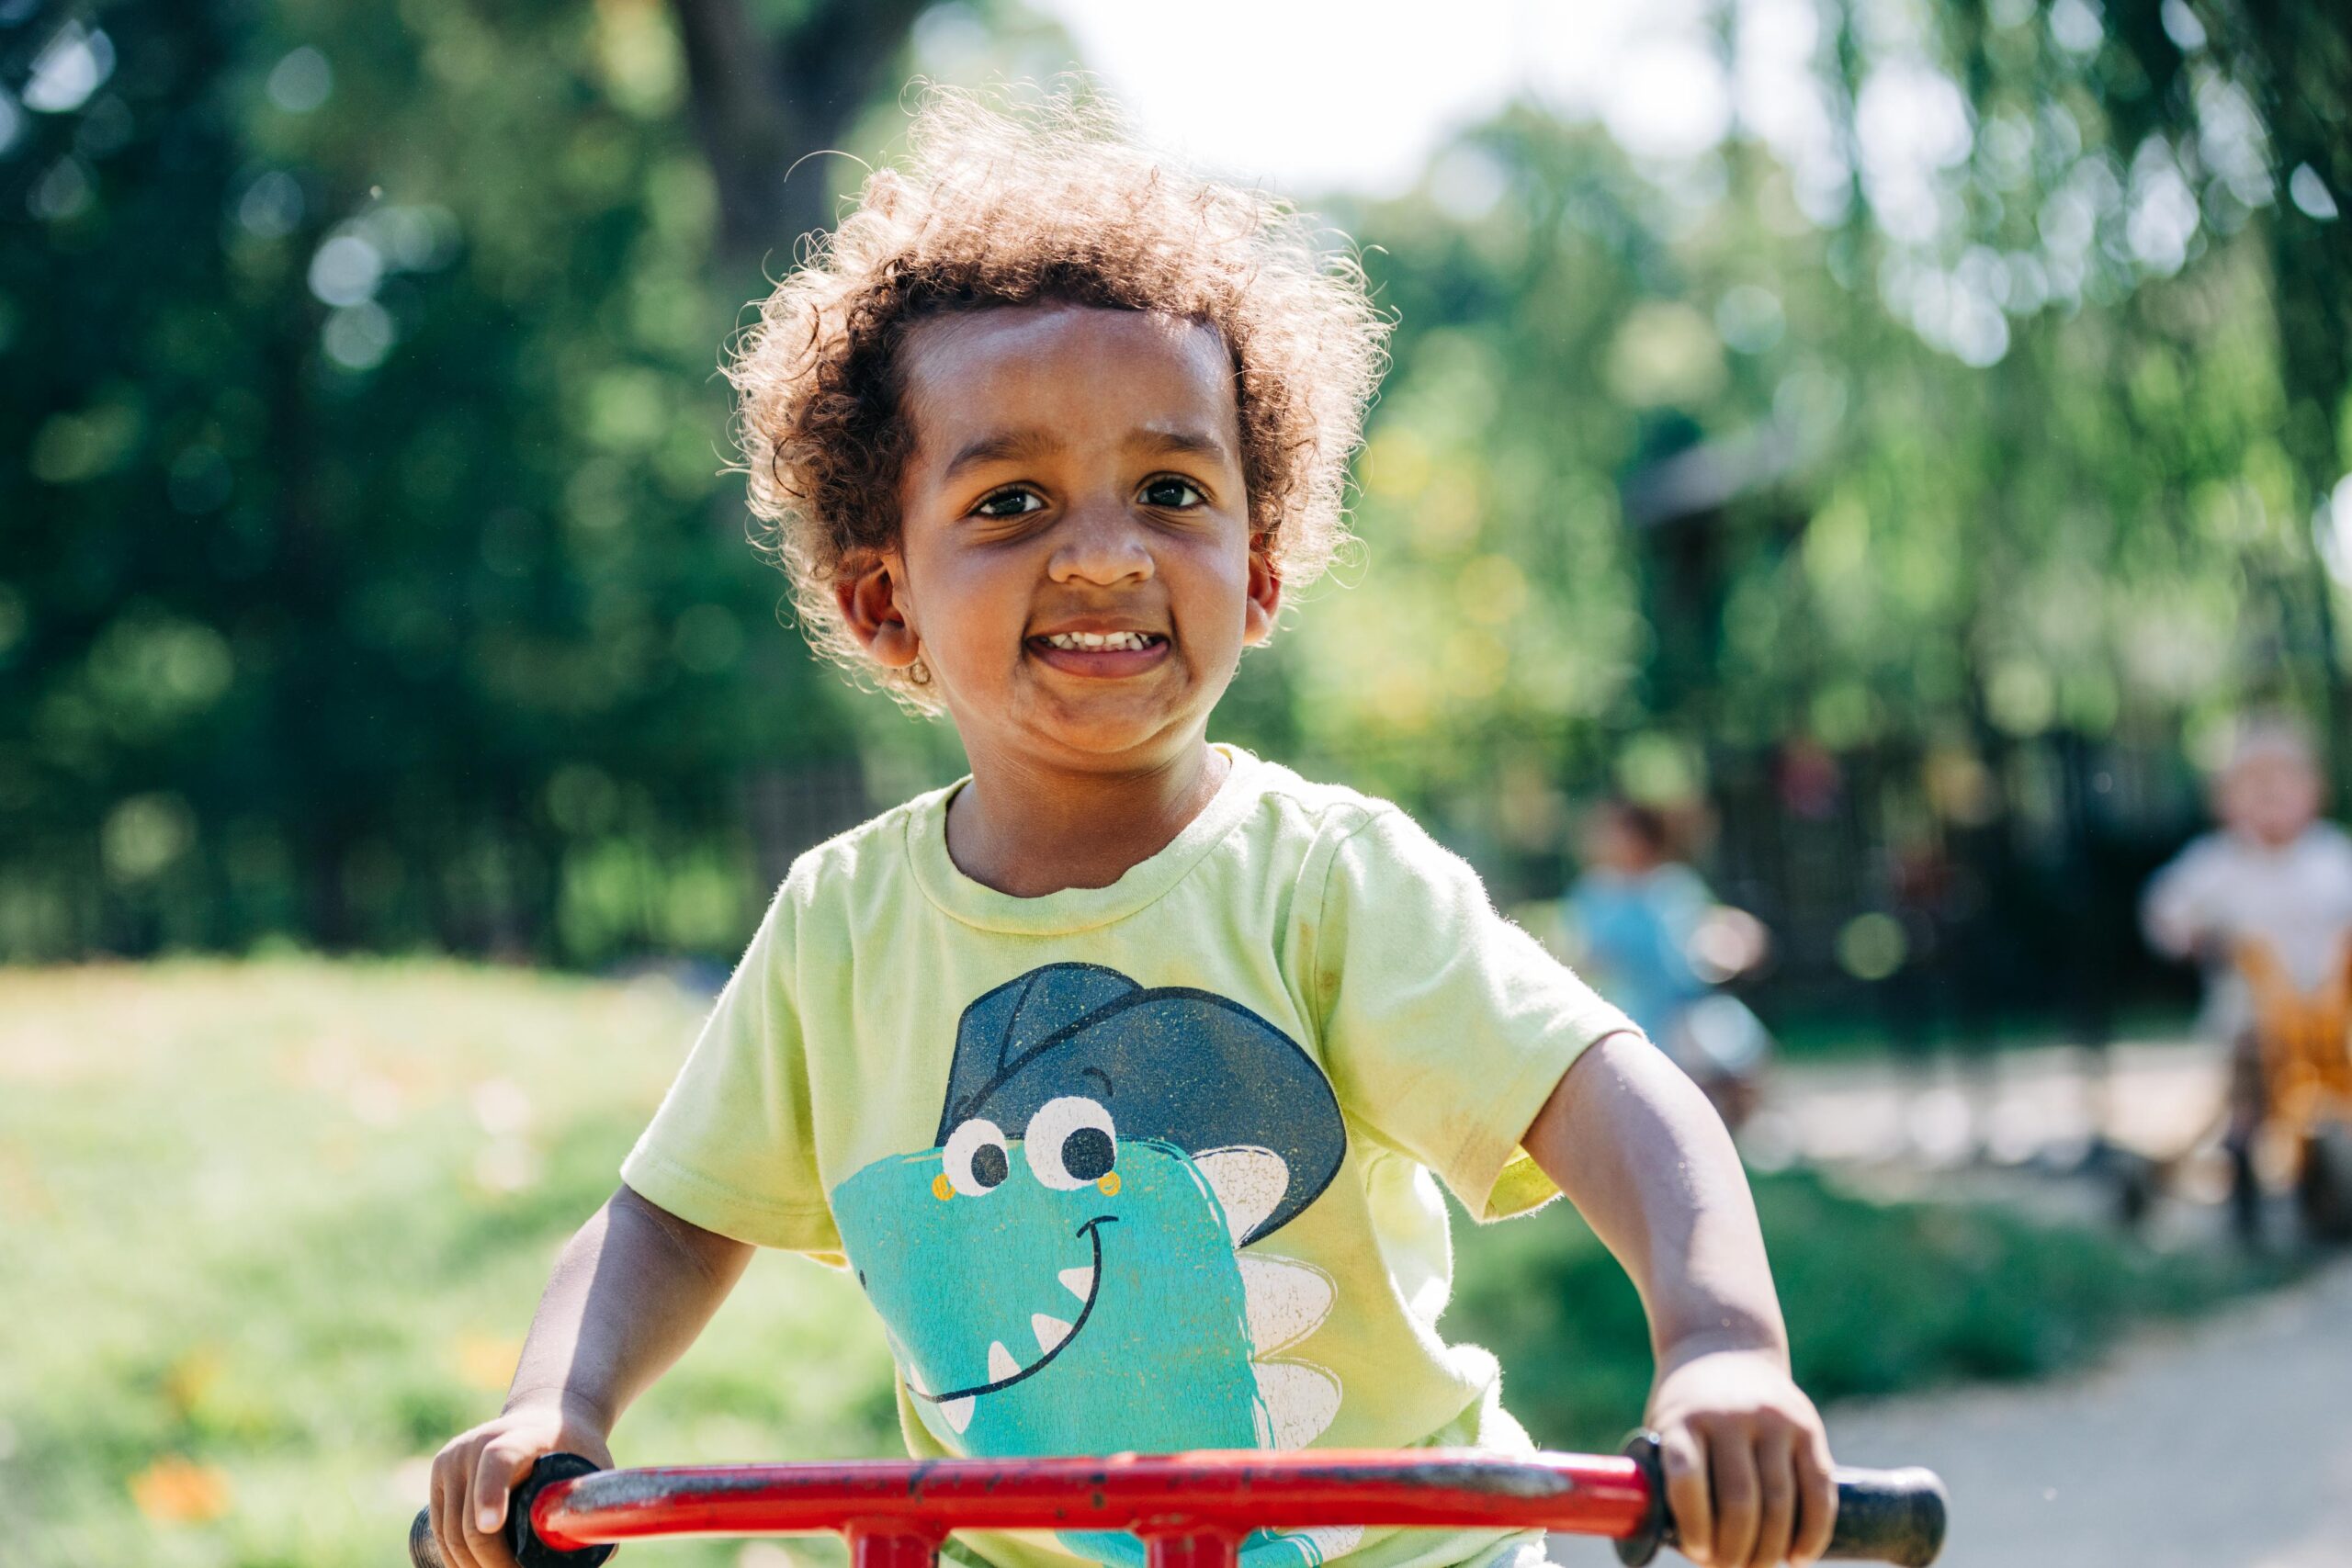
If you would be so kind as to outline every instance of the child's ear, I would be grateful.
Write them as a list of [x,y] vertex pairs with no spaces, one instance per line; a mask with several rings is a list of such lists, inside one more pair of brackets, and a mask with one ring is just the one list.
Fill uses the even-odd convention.
[[899,591],[903,579],[903,563],[895,551],[876,551],[843,559],[836,573],[832,590],[844,622],[869,657],[887,669],[906,669],[921,656],[921,638],[907,617]]
[[1251,541],[1245,602],[1245,645],[1252,646],[1263,643],[1271,635],[1283,601],[1281,572],[1272,555],[1273,541],[1271,536],[1261,536]]

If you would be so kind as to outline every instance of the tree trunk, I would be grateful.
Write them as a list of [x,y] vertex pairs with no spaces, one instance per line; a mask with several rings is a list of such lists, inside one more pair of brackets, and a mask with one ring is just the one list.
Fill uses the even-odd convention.
[[[781,273],[800,236],[831,222],[827,172],[805,159],[835,146],[898,58],[910,28],[930,0],[820,0],[797,24],[764,33],[742,0],[673,0],[691,84],[693,120],[714,173],[720,206],[719,268],[728,277],[759,265]],[[769,262],[779,249],[786,253],[782,265]]]

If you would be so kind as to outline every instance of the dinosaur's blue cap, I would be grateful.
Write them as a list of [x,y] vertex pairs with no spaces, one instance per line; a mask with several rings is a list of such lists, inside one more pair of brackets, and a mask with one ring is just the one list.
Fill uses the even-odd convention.
[[1210,992],[1182,987],[1146,988],[1111,968],[1059,963],[1038,968],[976,999],[962,1017],[937,1138],[942,1145],[957,1123],[979,1115],[1016,1133],[1046,1101],[1066,1095],[1085,1096],[1108,1109],[1119,1136],[1159,1139],[1193,1155],[1237,1145],[1264,1149],[1281,1156],[1287,1168],[1287,1188],[1270,1214],[1240,1240],[1243,1246],[1280,1228],[1315,1199],[1335,1176],[1345,1153],[1345,1131],[1334,1092],[1323,1072],[1292,1039],[1250,1010]]

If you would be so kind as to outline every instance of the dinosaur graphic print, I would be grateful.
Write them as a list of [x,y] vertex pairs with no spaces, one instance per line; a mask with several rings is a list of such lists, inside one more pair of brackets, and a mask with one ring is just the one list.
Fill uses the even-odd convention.
[[[1250,1010],[1204,990],[1147,987],[1108,967],[1060,963],[1038,968],[978,998],[963,1012],[933,1147],[870,1163],[836,1186],[831,1201],[849,1260],[886,1325],[901,1376],[923,1425],[950,1451],[994,1456],[1305,1446],[1330,1426],[1342,1398],[1338,1378],[1293,1351],[1329,1314],[1334,1285],[1323,1270],[1261,1247],[1329,1186],[1346,1154],[1345,1128],[1329,1081],[1296,1043]],[[1356,1529],[1253,1534],[1242,1548],[1250,1568],[1310,1568],[1356,1543]],[[1143,1561],[1137,1542],[1119,1532],[1065,1532],[1069,1551],[1122,1568]]]

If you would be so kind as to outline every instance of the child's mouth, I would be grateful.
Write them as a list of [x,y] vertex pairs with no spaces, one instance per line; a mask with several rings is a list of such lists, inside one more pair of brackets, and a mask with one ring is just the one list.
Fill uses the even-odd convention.
[[1115,677],[1136,674],[1159,665],[1168,655],[1171,642],[1165,634],[1133,630],[1104,632],[1069,632],[1037,636],[1026,639],[1026,648],[1044,663],[1069,673],[1096,677]]

